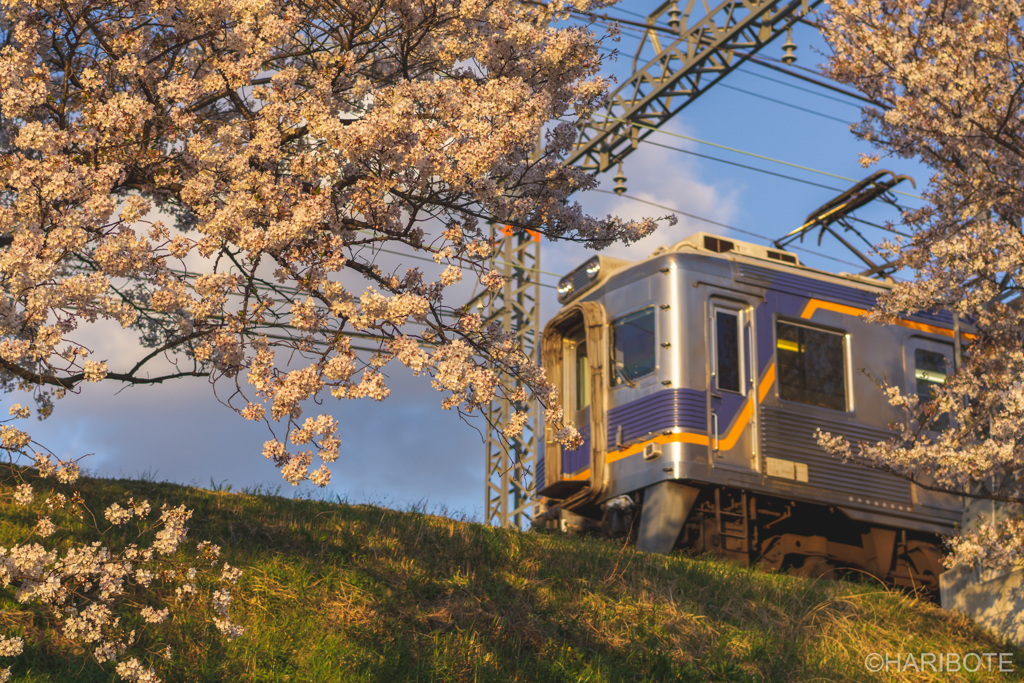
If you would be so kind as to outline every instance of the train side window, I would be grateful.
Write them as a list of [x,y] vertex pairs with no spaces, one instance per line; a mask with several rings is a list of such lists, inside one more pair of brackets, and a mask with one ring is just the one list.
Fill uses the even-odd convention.
[[576,349],[575,378],[576,411],[582,411],[590,405],[591,390],[590,389],[590,368],[588,359],[586,342],[585,341],[578,344]]
[[714,318],[715,332],[715,369],[716,385],[718,389],[741,393],[741,361],[740,338],[740,322],[738,312],[716,309]]
[[563,400],[566,411],[572,414],[586,409],[590,403],[590,371],[586,341],[582,327],[578,327],[563,338],[563,377],[564,389]]
[[[937,387],[945,383],[951,356],[952,346],[950,352],[946,353],[936,350],[921,348],[914,349],[914,367],[915,391],[923,405],[934,399]],[[950,424],[949,413],[944,413],[933,418],[930,427],[938,431],[947,429]],[[934,344],[941,349],[947,345]],[[927,413],[934,413],[926,408]]]
[[847,399],[845,349],[845,334],[779,321],[776,326],[778,383],[780,395],[782,399],[843,411],[847,410]]
[[617,319],[612,324],[613,346],[613,360],[615,371],[612,376],[612,381],[617,385],[622,380],[628,384],[638,378],[652,373],[656,368],[655,314],[653,305]]
[[946,379],[947,363],[946,356],[939,352],[920,348],[915,350],[915,375],[917,394],[923,399],[932,397],[936,386],[944,383]]

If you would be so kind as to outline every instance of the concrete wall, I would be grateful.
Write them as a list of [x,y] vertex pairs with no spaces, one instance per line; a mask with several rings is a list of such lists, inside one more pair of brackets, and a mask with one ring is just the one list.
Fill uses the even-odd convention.
[[[943,608],[964,613],[980,625],[1000,634],[1020,647],[1024,647],[1024,565],[1011,571],[996,572],[990,569],[978,569],[960,568],[944,572],[940,577],[940,599]],[[968,500],[964,512],[962,528],[968,528],[981,517],[998,518],[1003,512],[998,504],[991,501]]]
[[941,604],[943,608],[964,613],[980,625],[1000,634],[1020,647],[1024,647],[1024,568],[1001,574],[964,568],[944,572],[940,577]]

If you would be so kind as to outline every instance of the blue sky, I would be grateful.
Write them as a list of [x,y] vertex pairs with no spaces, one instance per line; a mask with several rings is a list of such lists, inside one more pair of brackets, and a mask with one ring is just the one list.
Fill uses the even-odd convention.
[[[145,477],[204,486],[260,487],[286,495],[338,496],[347,500],[461,513],[479,520],[483,515],[485,457],[478,430],[440,407],[440,397],[424,378],[414,378],[392,370],[393,396],[383,403],[359,402],[332,403],[333,413],[341,420],[342,456],[333,468],[334,482],[325,492],[307,485],[294,490],[260,454],[266,428],[246,422],[218,402],[204,380],[184,380],[165,386],[123,388],[110,383],[86,386],[82,394],[61,400],[52,419],[33,425],[33,436],[60,455],[91,455],[82,466],[101,476]],[[606,253],[635,260],[701,229],[760,243],[780,237],[801,224],[808,213],[853,184],[837,178],[772,162],[767,157],[857,180],[871,173],[858,165],[858,153],[873,151],[853,137],[847,127],[859,117],[857,101],[751,63],[738,69],[649,139],[653,142],[794,177],[795,181],[652,145],[643,145],[624,163],[628,195],[731,226],[764,238],[760,239],[681,215],[679,223],[631,247],[613,246]],[[596,192],[579,198],[592,214],[637,217],[668,212],[626,197]],[[590,253],[576,244],[543,244],[541,270],[561,275],[587,259]],[[833,272],[857,270],[856,259],[826,239],[823,248],[797,252],[805,264]],[[823,60],[823,43],[813,27],[800,24],[794,32],[798,60],[792,69],[816,69]],[[619,43],[620,59],[605,64],[608,74],[627,79],[638,38],[626,27]],[[921,188],[927,180],[925,170],[912,161],[884,159],[878,167],[914,176]],[[542,320],[547,321],[557,310],[553,287],[558,275],[543,275]],[[633,20],[659,3],[635,1],[609,13]],[[892,207],[867,207],[857,215],[877,223],[898,218]],[[779,39],[761,55],[779,59],[784,39]],[[756,154],[760,159],[699,142],[693,138]],[[602,178],[602,189],[612,189],[612,173]],[[908,207],[921,205],[916,199],[899,196]],[[870,228],[866,234],[877,241],[883,233]],[[897,189],[916,192],[905,182]],[[835,190],[806,184],[798,180],[829,186]]]

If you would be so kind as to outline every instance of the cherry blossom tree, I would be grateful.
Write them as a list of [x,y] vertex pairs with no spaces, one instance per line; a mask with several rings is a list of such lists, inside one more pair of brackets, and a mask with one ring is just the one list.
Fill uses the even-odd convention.
[[[0,15],[0,383],[33,396],[36,417],[47,418],[59,397],[98,381],[144,384],[191,376],[210,378],[222,399],[246,419],[265,423],[271,434],[263,450],[290,483],[327,484],[340,447],[339,422],[329,411],[306,415],[322,399],[386,399],[389,362],[426,376],[443,396],[440,406],[472,414],[500,395],[517,402],[541,399],[550,425],[562,418],[542,370],[502,331],[488,326],[451,291],[464,280],[484,291],[502,287],[502,276],[490,269],[491,225],[599,246],[649,235],[655,222],[588,218],[568,196],[596,185],[594,177],[561,162],[576,136],[571,121],[592,111],[605,94],[594,35],[561,23],[570,8],[585,10],[606,0],[219,0],[5,0]],[[49,605],[56,630],[94,646],[97,660],[120,659],[116,671],[127,680],[157,680],[153,669],[124,653],[137,639],[125,624],[160,624],[176,601],[196,592],[197,570],[165,567],[184,540],[188,510],[164,509],[154,536],[114,550],[104,542],[60,551],[43,545],[56,531],[49,510],[80,509],[82,500],[60,492],[40,498],[27,476],[52,476],[69,483],[78,475],[74,462],[58,460],[16,424],[34,411],[18,403],[0,429],[0,444],[15,464],[34,464],[34,470],[15,469],[0,494],[41,514],[31,542],[0,550],[0,579],[26,600]],[[209,579],[215,627],[231,638],[240,630],[228,620],[229,586],[238,571],[225,565]],[[103,516],[114,527],[150,516],[149,503],[129,500],[108,508]],[[135,336],[135,357],[105,345],[96,326],[114,323]],[[393,249],[431,261],[428,268],[384,267],[386,250]],[[0,656],[16,655],[23,646],[20,638],[0,638]],[[215,549],[199,544],[198,560],[216,562]],[[115,613],[130,602],[135,616],[123,622]],[[557,433],[568,444],[580,439],[568,426]],[[505,388],[502,372],[530,390]],[[144,596],[159,578],[165,593]],[[523,428],[519,413],[504,432]]]
[[[11,0],[0,18],[0,128],[4,147],[0,171],[0,278],[2,282],[0,368],[8,385],[32,391],[45,415],[54,398],[92,381],[151,383],[194,374],[232,385],[224,400],[246,419],[265,422],[273,434],[263,452],[293,485],[305,480],[326,486],[339,451],[338,421],[328,413],[307,416],[305,405],[329,392],[335,399],[384,399],[389,395],[384,366],[393,361],[427,377],[444,395],[442,406],[473,413],[500,394],[520,403],[527,393],[506,391],[498,372],[514,373],[546,406],[551,424],[561,420],[543,373],[508,337],[444,294],[466,277],[494,290],[503,280],[486,265],[493,249],[489,223],[598,246],[642,238],[655,223],[588,218],[568,196],[596,184],[593,177],[560,161],[575,137],[570,118],[590,113],[605,93],[594,38],[585,28],[555,28],[569,6],[586,9],[592,1],[527,3],[516,0],[394,0],[98,1]],[[144,349],[136,359],[112,358],[75,337],[97,320],[110,320],[137,332]],[[389,245],[433,259],[437,269],[380,267],[381,250]],[[560,438],[577,438],[569,427]]]
[[[1024,308],[1020,300],[1024,278],[1024,69],[1024,3],[1014,0],[967,0],[948,2],[912,0],[833,1],[824,22],[824,34],[833,50],[827,68],[831,76],[858,89],[878,104],[865,110],[855,132],[885,154],[920,159],[935,171],[924,194],[929,206],[903,215],[913,237],[885,248],[906,267],[917,272],[914,281],[899,284],[882,299],[876,320],[916,310],[949,310],[968,323],[973,336],[964,344],[958,365],[932,397],[905,395],[890,387],[890,400],[905,409],[909,417],[892,441],[860,449],[875,465],[908,477],[929,488],[990,498],[1004,503],[1002,518],[965,530],[953,543],[952,563],[1004,566],[1024,558],[1024,520],[1019,503],[1024,502]],[[849,453],[850,445],[833,439],[826,442],[834,452]]]

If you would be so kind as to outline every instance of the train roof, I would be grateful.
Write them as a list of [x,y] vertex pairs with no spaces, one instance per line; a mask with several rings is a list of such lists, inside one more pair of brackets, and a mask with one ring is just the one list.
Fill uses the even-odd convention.
[[560,303],[568,303],[606,280],[614,274],[671,254],[697,254],[739,262],[752,262],[764,267],[786,271],[796,270],[808,277],[842,283],[860,289],[878,293],[889,289],[894,281],[890,278],[882,279],[847,273],[832,273],[803,265],[795,253],[704,232],[698,232],[670,246],[658,247],[646,260],[634,261],[598,255],[591,258],[562,278],[558,285],[558,298]]

